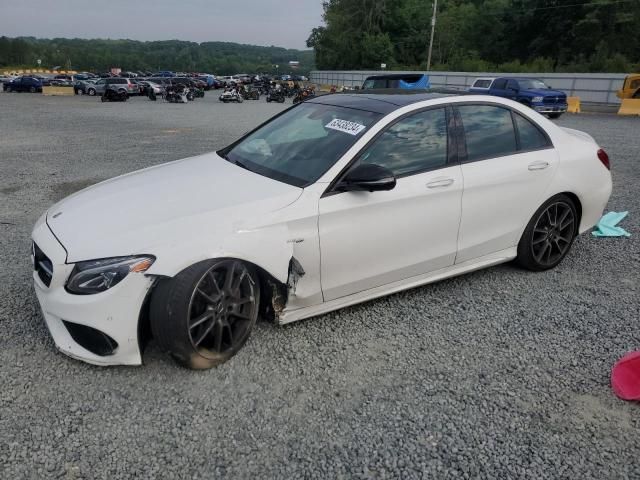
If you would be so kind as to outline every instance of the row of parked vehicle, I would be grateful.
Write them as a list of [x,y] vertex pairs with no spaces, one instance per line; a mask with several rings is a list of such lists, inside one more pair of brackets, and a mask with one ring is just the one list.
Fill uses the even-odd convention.
[[315,96],[315,87],[311,85],[305,85],[301,84],[296,81],[281,81],[277,82],[273,80],[269,82],[263,81],[258,81],[248,84],[243,84],[239,83],[233,86],[226,87],[223,93],[219,96],[219,100],[224,103],[234,102],[241,103],[245,100],[259,100],[262,95],[266,95],[266,99],[267,103],[273,102],[280,103],[284,103],[287,98],[293,98],[293,103],[295,104]]
[[[533,78],[509,77],[482,77],[476,79],[468,90],[469,93],[491,95],[514,100],[552,118],[558,118],[568,110],[567,95],[562,91],[553,89],[540,80]],[[431,87],[428,76],[423,74],[388,74],[368,77],[361,88],[366,89],[394,88],[399,89],[423,89]]]

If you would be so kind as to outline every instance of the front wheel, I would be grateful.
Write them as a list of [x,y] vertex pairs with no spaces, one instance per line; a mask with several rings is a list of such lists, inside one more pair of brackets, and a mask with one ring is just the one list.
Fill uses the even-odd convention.
[[551,113],[548,115],[550,119],[555,119],[560,118],[560,117],[562,114],[562,112],[558,112],[560,113]]
[[518,245],[517,263],[521,266],[530,270],[539,271],[550,269],[556,266],[562,261],[569,251],[578,232],[579,220],[576,207],[572,200],[564,194],[559,194],[551,198],[537,210],[527,226]]
[[36,93],[37,90],[35,86],[34,88],[33,86],[29,88],[29,92],[32,93]]
[[95,96],[96,94],[96,90],[92,88],[91,88],[87,90],[88,95],[91,96]]
[[193,369],[207,369],[223,363],[237,353],[247,340],[257,320],[260,297],[259,281],[254,269],[239,260],[231,259],[220,259],[201,262],[187,268],[173,278],[161,281],[153,293],[150,307],[151,329],[161,348],[169,352],[180,364]]

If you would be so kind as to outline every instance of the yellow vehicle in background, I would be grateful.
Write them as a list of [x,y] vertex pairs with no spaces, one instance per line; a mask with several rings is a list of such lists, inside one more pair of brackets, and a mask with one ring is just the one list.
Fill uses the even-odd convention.
[[640,73],[636,74],[631,74],[626,77],[623,84],[622,89],[617,91],[617,96],[621,99],[640,99]]

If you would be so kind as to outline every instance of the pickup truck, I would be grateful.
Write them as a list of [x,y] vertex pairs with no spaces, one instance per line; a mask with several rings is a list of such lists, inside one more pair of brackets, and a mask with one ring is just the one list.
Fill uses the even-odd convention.
[[564,92],[552,89],[540,80],[528,78],[516,78],[500,77],[498,78],[480,78],[475,80],[473,85],[469,89],[470,93],[484,94],[497,96],[514,100],[526,105],[538,112],[547,115],[551,118],[557,118],[567,111],[567,97]]

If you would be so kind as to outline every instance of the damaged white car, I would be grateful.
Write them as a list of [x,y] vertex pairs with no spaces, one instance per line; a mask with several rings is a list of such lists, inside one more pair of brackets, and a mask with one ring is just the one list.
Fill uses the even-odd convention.
[[33,232],[34,286],[48,327],[58,348],[68,355],[97,365],[140,364],[142,347],[150,335],[181,364],[193,368],[209,368],[227,360],[243,346],[259,316],[283,324],[513,259],[532,271],[555,267],[567,254],[576,235],[591,228],[602,215],[612,189],[608,156],[587,133],[561,128],[519,103],[494,97],[429,94],[362,94],[325,95],[290,108],[223,150],[142,170],[92,186],[55,204],[38,220]]

